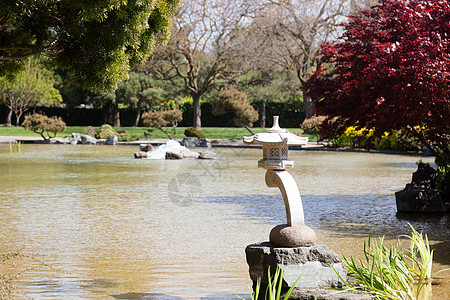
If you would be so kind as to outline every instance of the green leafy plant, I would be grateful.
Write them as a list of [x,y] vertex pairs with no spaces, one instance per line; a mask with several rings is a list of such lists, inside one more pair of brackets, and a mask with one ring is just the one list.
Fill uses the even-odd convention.
[[348,270],[347,276],[352,279],[352,282],[344,280],[337,274],[345,285],[351,290],[369,294],[376,299],[409,300],[419,299],[421,292],[436,274],[431,274],[433,252],[430,248],[427,236],[419,233],[409,224],[412,230],[411,236],[406,236],[410,241],[410,245],[409,249],[405,251],[401,249],[399,242],[395,244],[388,243],[389,247],[385,245],[384,237],[379,238],[378,242],[372,240],[372,233],[369,237],[368,242],[364,241],[364,254],[365,260],[356,261],[353,257],[348,258],[343,256],[344,265]]
[[[280,300],[282,295],[281,294],[283,282],[283,269],[278,267],[277,268],[272,278],[270,268],[270,267],[269,265],[268,272],[268,284],[265,295],[265,300]],[[258,278],[255,289],[254,291],[251,291],[251,300],[258,300],[260,292],[261,286],[261,278]],[[286,293],[283,298],[283,300],[287,300],[298,282],[303,274],[303,272],[296,280],[290,289]],[[245,300],[243,298],[239,297],[241,300]]]
[[134,141],[139,139],[139,136],[136,134],[128,132],[120,132],[122,133],[118,133],[118,140],[121,141]]
[[99,139],[105,139],[110,135],[118,135],[118,134],[111,125],[107,124],[103,124],[100,128],[98,132],[96,132],[95,137]]

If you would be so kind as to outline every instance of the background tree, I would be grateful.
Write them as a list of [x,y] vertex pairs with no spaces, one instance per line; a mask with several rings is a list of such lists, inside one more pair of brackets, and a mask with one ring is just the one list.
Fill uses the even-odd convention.
[[389,130],[406,128],[434,153],[440,162],[450,166],[450,102],[449,98],[450,66],[450,47],[449,38],[450,2],[443,0],[430,1],[424,0],[380,0],[381,4],[352,17],[350,22],[346,25],[342,40],[325,45],[321,51],[323,62],[331,68],[317,71],[307,84],[307,91],[310,96],[323,99],[317,104],[318,113],[332,117],[339,116],[346,126],[353,125],[375,129],[374,135],[380,135]]
[[141,114],[141,110],[144,105],[150,105],[154,102],[161,98],[162,90],[154,86],[150,76],[142,72],[131,72],[128,80],[121,83],[116,91],[116,97],[121,100],[121,102],[129,105],[136,108],[135,120],[133,125],[137,128],[140,118]]
[[[170,109],[172,110],[150,111],[143,113],[142,118],[145,125],[146,126],[159,129],[167,135],[170,140],[177,134],[176,126],[177,127],[179,122],[181,122],[182,118],[182,112],[177,109]],[[173,131],[170,135],[168,126],[172,126]]]
[[25,65],[24,70],[18,73],[15,77],[10,80],[4,77],[0,77],[0,97],[9,109],[9,111],[6,123],[10,125],[11,123],[11,114],[14,113],[16,118],[16,126],[19,126],[21,115],[32,107],[38,104],[45,104],[47,105],[61,102],[62,98],[58,90],[54,88],[55,81],[52,72],[46,69],[36,60],[28,60]]
[[53,62],[62,69],[72,72],[75,79],[82,87],[99,93],[114,90],[118,83],[126,79],[131,68],[146,59],[155,42],[165,41],[169,33],[170,22],[175,8],[180,0],[140,1],[117,1],[113,0],[101,1],[80,0],[76,1],[69,0],[51,1],[20,0],[0,0],[0,76],[7,75],[13,76],[23,65],[22,60],[37,54],[45,54],[53,57]]
[[241,34],[241,30],[247,21],[249,16],[254,13],[256,2],[240,0],[227,0],[209,1],[185,0],[179,7],[173,21],[171,38],[166,46],[157,48],[151,62],[154,71],[160,74],[162,78],[168,79],[177,76],[183,79],[186,88],[192,96],[194,113],[194,122],[193,126],[197,129],[201,129],[201,116],[200,99],[215,83],[218,78],[232,78],[240,74],[249,67],[244,58],[246,54],[243,50],[245,46],[245,40]]
[[[297,103],[301,106],[302,103],[301,94],[298,90],[298,82],[295,74],[293,71],[285,70],[278,68],[270,68],[264,68],[252,70],[236,78],[232,83],[239,90],[245,93],[249,102],[254,104],[259,102],[258,110],[259,114],[259,126],[264,128],[266,125],[266,104],[269,102]],[[299,124],[304,116],[303,114],[299,114]],[[278,112],[271,112],[275,114]]]
[[235,125],[246,128],[253,127],[253,123],[258,120],[258,113],[253,107],[247,99],[246,94],[236,89],[232,88],[230,89],[221,91],[217,100],[213,104],[213,111],[212,111],[214,115],[221,115],[227,113],[232,113],[234,116],[233,122],[234,120]]
[[[339,36],[339,25],[351,11],[357,10],[375,1],[341,0],[270,0],[268,4],[264,9],[260,10],[248,28],[251,42],[246,52],[258,52],[259,61],[263,64],[269,64],[282,67],[287,70],[295,70],[301,86],[305,84],[311,73],[315,71],[321,60],[317,54],[320,45]],[[314,113],[314,100],[304,93],[302,97],[304,102],[306,118],[311,117]]]
[[164,80],[160,78],[158,74],[154,72],[149,68],[142,66],[137,70],[130,73],[130,79],[121,83],[116,91],[116,98],[118,102],[125,106],[134,107],[136,110],[134,126],[138,126],[141,114],[143,108],[151,108],[154,106],[173,99],[175,102],[185,94],[182,83],[180,82],[179,78],[175,78]]

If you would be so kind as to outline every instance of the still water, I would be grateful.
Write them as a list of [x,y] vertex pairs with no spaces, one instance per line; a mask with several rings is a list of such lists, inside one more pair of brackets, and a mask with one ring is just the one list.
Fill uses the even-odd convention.
[[[166,161],[162,160],[136,160],[132,157],[137,148],[129,146],[40,145],[24,145],[21,153],[9,153],[9,145],[0,145],[0,253],[19,250],[26,257],[0,265],[0,271],[16,274],[23,271],[18,282],[22,295],[35,299],[237,299],[236,294],[247,295],[250,283],[244,252],[246,245],[267,240],[271,227],[285,222],[284,204],[278,190],[266,187],[264,180],[264,169],[257,169],[257,161],[262,155],[261,149],[213,149],[219,158],[211,161],[201,160]],[[296,162],[290,172],[298,183],[304,206],[306,223],[316,231],[318,241],[339,253],[360,257],[364,239],[372,229],[375,236],[385,235],[392,240],[402,234],[409,234],[408,222],[427,233],[435,249],[435,270],[450,266],[448,216],[415,218],[396,215],[394,192],[403,188],[415,170],[417,161],[432,162],[432,158],[366,153],[291,151],[290,158]],[[447,290],[449,273],[441,275],[447,282],[433,289],[433,299],[449,299]]]

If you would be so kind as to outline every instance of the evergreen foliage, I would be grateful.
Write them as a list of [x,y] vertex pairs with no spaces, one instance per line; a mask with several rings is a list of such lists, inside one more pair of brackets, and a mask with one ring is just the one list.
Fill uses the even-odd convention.
[[70,71],[78,84],[84,88],[97,92],[112,91],[122,81],[127,78],[131,68],[143,61],[152,50],[155,43],[165,41],[169,35],[170,21],[179,0],[140,1],[130,0],[119,1],[113,0],[100,1],[82,0],[39,1],[31,0],[0,0],[0,76],[6,76],[13,77],[24,65],[24,60],[34,55],[46,54],[52,57],[52,62],[62,69]]
[[235,125],[242,127],[249,126],[247,127],[252,127],[254,122],[258,121],[258,113],[253,107],[247,99],[246,94],[236,89],[232,88],[227,90],[221,91],[217,100],[213,104],[213,109],[212,113],[215,115],[221,115],[230,112],[234,115],[234,121]]

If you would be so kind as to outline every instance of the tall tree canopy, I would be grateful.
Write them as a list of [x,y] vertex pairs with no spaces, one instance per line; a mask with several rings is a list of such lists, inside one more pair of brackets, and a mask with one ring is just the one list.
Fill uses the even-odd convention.
[[[270,0],[264,8],[258,11],[248,28],[250,37],[247,48],[247,53],[254,51],[258,53],[259,60],[264,65],[270,64],[280,66],[288,70],[294,70],[302,87],[308,79],[310,74],[315,71],[320,63],[320,58],[317,54],[320,45],[337,38],[341,31],[338,25],[344,21],[346,16],[375,1],[369,0]],[[314,102],[306,94],[302,95],[307,118],[314,114]]]
[[248,41],[242,34],[242,29],[249,19],[259,8],[259,3],[251,1],[239,0],[218,0],[214,1],[200,0],[184,0],[178,9],[175,16],[170,40],[166,46],[155,49],[155,54],[150,62],[154,67],[153,71],[158,73],[162,78],[169,79],[175,76],[182,78],[186,88],[190,93],[193,99],[194,117],[194,122],[193,126],[197,129],[201,129],[201,115],[200,98],[213,87],[218,78],[232,79],[251,67],[244,59],[248,54],[244,49]]
[[54,88],[55,80],[52,72],[44,68],[40,61],[33,59],[29,59],[24,66],[24,70],[18,73],[13,80],[9,80],[0,77],[0,103],[2,102],[8,107],[9,111],[6,124],[11,125],[11,116],[13,112],[16,117],[16,126],[19,126],[21,116],[32,107],[33,107],[39,104],[44,105],[49,105],[62,102],[62,98],[58,90]]
[[308,94],[317,99],[321,98],[317,105],[317,112],[330,117],[341,116],[347,126],[357,124],[370,128],[375,127],[375,133],[381,134],[392,129],[408,128],[446,164],[450,165],[450,102],[449,98],[450,68],[450,3],[446,0],[381,0],[380,4],[351,18],[351,22],[345,25],[345,31],[341,41],[330,43],[322,47],[321,52],[323,61],[330,69],[322,69],[316,72],[307,84]]
[[102,1],[80,0],[75,1],[71,0],[48,1],[36,0],[0,0],[0,76],[13,75],[23,66],[23,60],[37,54],[45,54],[53,57],[53,61],[58,66],[73,73],[75,80],[84,88],[97,92],[113,91],[118,83],[126,79],[131,67],[136,65],[145,59],[157,41],[164,41],[168,36],[170,28],[170,20],[176,7],[181,0],[120,0],[106,0]]

